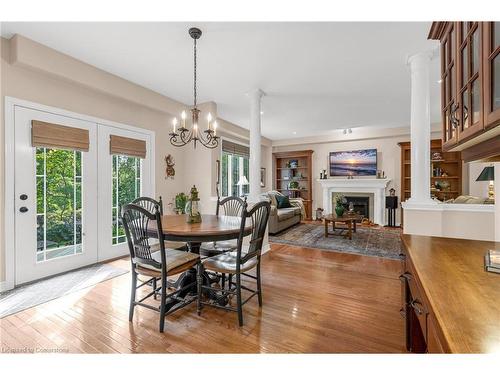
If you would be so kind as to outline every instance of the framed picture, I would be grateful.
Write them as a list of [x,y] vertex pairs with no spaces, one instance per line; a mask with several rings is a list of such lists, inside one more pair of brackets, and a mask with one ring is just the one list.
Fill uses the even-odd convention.
[[266,185],[266,168],[261,168],[260,179],[260,185],[261,187],[265,187]]

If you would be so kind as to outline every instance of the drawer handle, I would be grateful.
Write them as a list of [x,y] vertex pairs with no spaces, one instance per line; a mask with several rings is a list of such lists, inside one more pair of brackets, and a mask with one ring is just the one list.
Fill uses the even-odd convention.
[[414,310],[417,314],[418,315],[423,315],[425,312],[423,308],[423,306],[417,299],[413,299],[410,303],[410,305]]
[[406,256],[404,253],[399,253],[399,258],[403,260],[405,260]]

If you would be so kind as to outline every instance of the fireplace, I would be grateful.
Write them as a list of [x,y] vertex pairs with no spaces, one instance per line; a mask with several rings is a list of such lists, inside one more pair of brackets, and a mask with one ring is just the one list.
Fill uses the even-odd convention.
[[342,193],[346,196],[356,197],[363,196],[368,196],[371,198],[369,204],[369,219],[375,223],[380,225],[384,225],[385,211],[385,190],[391,179],[364,178],[346,179],[329,178],[327,179],[318,179],[317,182],[321,185],[323,194],[323,206],[325,215],[333,213],[333,203],[332,194],[338,193]]
[[370,212],[369,208],[370,198],[367,196],[345,196],[347,203],[344,204],[345,209],[348,210],[350,204],[352,201],[354,212],[364,217],[365,218],[370,218]]

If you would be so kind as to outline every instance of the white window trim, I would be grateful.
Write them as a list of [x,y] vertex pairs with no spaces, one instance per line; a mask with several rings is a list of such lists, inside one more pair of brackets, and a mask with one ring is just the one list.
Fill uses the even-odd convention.
[[[221,144],[222,146],[222,141],[224,140],[241,145],[245,146],[249,148],[250,148],[249,143],[247,143],[228,137],[221,137]],[[230,193],[230,186],[232,186],[232,174],[228,174],[228,193]],[[239,196],[241,197],[243,194],[242,186],[239,186],[238,189]],[[228,158],[228,168],[230,171],[232,166],[231,163],[232,158]],[[222,168],[220,168],[219,175],[219,180],[222,185]],[[219,159],[222,161],[223,151],[221,146],[220,150]],[[243,171],[243,161],[244,160],[240,159],[240,170]],[[222,186],[220,186],[220,190],[222,193]],[[221,198],[225,198],[228,196],[221,196]],[[221,164],[222,167],[222,162]]]
[[45,112],[77,119],[94,123],[99,127],[99,124],[120,129],[128,130],[147,135],[150,137],[150,151],[152,156],[150,159],[150,165],[151,171],[150,175],[151,190],[154,197],[156,195],[155,188],[155,132],[139,127],[116,122],[53,107],[12,97],[6,96],[4,101],[5,105],[4,118],[5,122],[4,157],[4,233],[5,269],[5,281],[0,281],[0,292],[14,288],[15,284],[15,226],[11,224],[15,222],[15,179],[11,177],[15,176],[15,143],[14,132],[15,120],[14,116],[15,112],[15,107],[21,107]]

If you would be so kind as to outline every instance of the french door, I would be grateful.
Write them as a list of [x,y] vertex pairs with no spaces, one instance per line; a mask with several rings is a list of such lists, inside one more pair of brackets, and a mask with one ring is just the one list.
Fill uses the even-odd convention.
[[99,252],[98,257],[99,261],[114,258],[129,254],[124,229],[120,219],[120,213],[122,205],[126,204],[140,196],[154,196],[152,189],[150,164],[151,152],[146,152],[146,157],[142,158],[121,154],[111,154],[109,140],[112,135],[146,141],[146,150],[151,150],[149,135],[117,128],[100,126],[98,131],[99,145],[99,206],[98,211],[99,219]]
[[[96,127],[93,123],[16,106],[15,111],[15,279],[16,285],[62,272],[96,262],[98,253],[97,226],[97,164]],[[35,120],[88,130],[89,134],[89,152],[32,146],[31,132],[32,120]]]
[[[151,134],[120,128],[23,107],[16,106],[14,111],[15,163],[15,217],[15,284],[17,285],[116,257],[129,254],[120,217],[121,206],[142,195],[153,196],[151,158]],[[32,139],[32,126],[33,120],[88,131],[88,150],[79,150],[66,147],[46,147],[34,146]],[[138,157],[110,153],[110,138],[112,134],[144,141],[146,146],[146,157]]]

